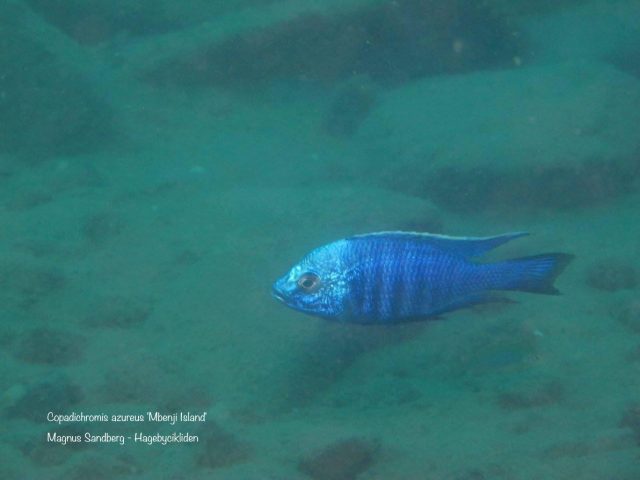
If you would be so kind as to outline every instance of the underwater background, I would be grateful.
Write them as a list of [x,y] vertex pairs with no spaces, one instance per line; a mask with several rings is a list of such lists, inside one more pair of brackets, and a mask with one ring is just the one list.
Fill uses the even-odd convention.
[[[640,476],[640,3],[636,0],[396,0],[187,0],[4,0],[0,12],[0,479],[16,479],[531,480],[535,479],[638,480]],[[558,250],[577,257],[556,283],[562,296],[509,295],[518,303],[490,305],[451,313],[441,320],[390,327],[348,326],[310,317],[283,307],[270,297],[270,284],[310,249],[351,234],[402,229],[473,237],[528,230],[533,236],[508,244],[490,257],[498,259]],[[208,412],[207,422],[189,426],[46,422],[48,413]],[[62,434],[190,431],[200,442],[181,445],[53,444],[45,436],[55,430]]]

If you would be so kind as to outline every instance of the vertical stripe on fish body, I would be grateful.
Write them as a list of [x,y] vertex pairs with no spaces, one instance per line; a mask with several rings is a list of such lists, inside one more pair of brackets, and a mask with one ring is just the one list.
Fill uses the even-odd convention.
[[472,292],[485,283],[476,265],[468,262],[459,255],[436,248],[429,244],[401,237],[365,236],[350,238],[345,260],[346,264],[357,265],[356,274],[352,275],[348,286],[349,294],[347,316],[361,319],[365,323],[387,323],[399,318],[407,318],[430,314],[440,305],[445,305],[458,297]]

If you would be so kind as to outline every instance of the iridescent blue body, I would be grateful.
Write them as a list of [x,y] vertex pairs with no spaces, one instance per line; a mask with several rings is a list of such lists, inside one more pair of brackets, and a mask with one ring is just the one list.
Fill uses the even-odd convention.
[[571,255],[554,253],[490,263],[476,263],[472,259],[512,239],[526,235],[521,232],[483,238],[452,237],[408,232],[383,232],[346,238],[315,249],[273,285],[273,295],[290,307],[314,315],[354,323],[368,324],[379,323],[389,324],[429,318],[460,308],[497,300],[496,290],[515,290],[551,294],[558,293],[552,283],[571,259]]

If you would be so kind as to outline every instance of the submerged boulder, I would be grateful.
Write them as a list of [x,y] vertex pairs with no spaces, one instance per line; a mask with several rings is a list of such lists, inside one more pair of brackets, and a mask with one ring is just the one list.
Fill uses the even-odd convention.
[[377,106],[363,123],[354,138],[369,152],[367,168],[379,165],[377,181],[388,188],[428,199],[444,209],[468,213],[500,209],[573,208],[596,205],[637,190],[636,176],[640,171],[638,131],[640,113],[635,106],[640,100],[640,82],[605,63],[579,63],[531,67],[508,71],[476,73],[454,77],[426,79],[379,97]]
[[[356,75],[366,75],[382,83],[394,84],[429,75],[464,72],[512,64],[520,49],[519,40],[507,18],[499,16],[486,2],[456,0],[445,2],[430,0],[399,0],[392,2],[358,2],[353,0],[337,6],[325,5],[323,9],[301,8],[269,23],[260,25],[247,21],[234,31],[196,46],[190,51],[183,51],[150,70],[146,78],[153,82],[188,85],[212,85],[249,89],[279,81],[321,82],[331,84]],[[218,24],[221,31],[229,28]]]
[[0,153],[13,153],[34,162],[50,155],[91,152],[103,148],[115,135],[114,119],[111,108],[76,61],[74,47],[69,43],[56,41],[60,34],[38,18],[23,11],[10,2],[0,8],[0,14],[9,20],[0,32],[0,69],[3,73],[0,77]]

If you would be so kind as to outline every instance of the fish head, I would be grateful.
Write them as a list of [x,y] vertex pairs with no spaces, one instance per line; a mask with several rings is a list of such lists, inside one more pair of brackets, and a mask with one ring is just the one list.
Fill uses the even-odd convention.
[[345,300],[348,292],[349,275],[343,260],[343,253],[345,246],[341,240],[315,250],[310,253],[273,284],[272,294],[275,298],[291,308],[312,315],[329,318],[339,317],[344,311]]

